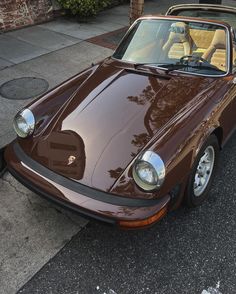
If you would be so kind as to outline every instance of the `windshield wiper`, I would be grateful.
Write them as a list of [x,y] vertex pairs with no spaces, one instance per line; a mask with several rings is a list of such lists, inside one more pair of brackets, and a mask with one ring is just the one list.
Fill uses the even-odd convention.
[[[170,77],[164,73],[164,74],[157,71],[157,67],[148,67],[148,65],[158,65],[155,63],[135,63],[137,64],[133,64],[133,68],[131,67],[126,67],[124,68],[128,71],[133,71],[138,72],[143,74],[154,75],[161,78],[166,79],[170,79]],[[147,64],[147,67],[142,69],[141,67],[139,70],[139,67],[144,66],[144,68]],[[124,65],[121,66],[124,67]]]
[[155,63],[134,63],[134,68],[137,69],[140,67],[145,66],[156,66],[159,64]]
[[200,69],[198,70],[204,69],[208,69],[217,71],[222,72],[224,72],[215,66],[213,65],[200,64],[198,65],[192,65],[188,63],[186,64],[177,63],[173,64],[169,63],[166,64],[158,64],[159,67],[162,67],[167,69],[167,73],[168,73],[175,70],[187,68]]
[[190,65],[191,68],[198,69],[208,69],[217,71],[221,72],[225,72],[213,65],[203,65],[199,64],[201,65],[192,66]]
[[172,63],[168,63],[164,64],[158,64],[158,67],[161,67],[166,69],[168,74],[170,72],[172,71],[188,67],[190,67],[190,65],[188,64]]
[[135,63],[134,66],[135,69],[138,69],[140,67],[145,66],[143,67],[148,66],[157,66],[155,67],[160,68],[164,70],[168,73],[171,71],[178,69],[185,68],[185,67],[189,67],[189,65],[174,63],[176,64],[172,63],[167,63],[163,64],[155,63]]

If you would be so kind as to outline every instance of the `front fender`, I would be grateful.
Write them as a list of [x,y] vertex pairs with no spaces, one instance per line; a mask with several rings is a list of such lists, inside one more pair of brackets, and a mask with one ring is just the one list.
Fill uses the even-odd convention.
[[209,137],[213,134],[216,136],[219,143],[219,147],[221,148],[221,142],[220,135],[223,131],[219,123],[220,122],[218,122],[211,125],[205,130],[204,129],[204,133],[199,134],[198,138],[198,142],[196,146],[193,151],[192,161],[191,168],[194,163],[199,152],[202,148],[202,147]]
[[183,195],[188,178],[197,155],[202,146],[208,137],[220,126],[215,109],[216,105],[209,99],[199,101],[199,104],[195,106],[194,110],[192,106],[191,111],[186,111],[184,115],[176,118],[171,125],[162,132],[155,140],[148,144],[142,152],[149,150],[153,151],[160,155],[166,166],[166,175],[165,180],[160,190],[150,193],[141,190],[135,183],[132,177],[132,169],[135,159],[130,163],[126,170],[111,189],[113,193],[118,194],[122,191],[126,195],[127,190],[127,196],[132,197],[160,198],[174,190],[174,191],[179,190],[175,187],[180,187],[180,191],[176,201],[178,201]]

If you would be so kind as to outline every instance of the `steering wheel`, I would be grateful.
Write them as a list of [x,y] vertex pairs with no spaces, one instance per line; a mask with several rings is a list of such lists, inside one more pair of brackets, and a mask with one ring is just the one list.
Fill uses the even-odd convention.
[[185,55],[180,58],[180,63],[183,64],[188,64],[189,61],[194,61],[196,63],[200,62],[208,66],[212,66],[210,62],[209,62],[205,59],[199,56],[195,55]]

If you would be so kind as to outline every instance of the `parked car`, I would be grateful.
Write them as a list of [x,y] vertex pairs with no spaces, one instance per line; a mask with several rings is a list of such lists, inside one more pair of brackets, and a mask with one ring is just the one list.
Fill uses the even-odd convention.
[[[9,172],[23,184],[37,193],[45,197],[90,217],[114,224],[122,228],[135,228],[146,227],[155,223],[165,216],[167,212],[177,208],[183,201],[190,207],[201,205],[207,198],[215,173],[220,151],[232,134],[236,124],[236,97],[235,51],[236,47],[232,25],[219,19],[205,19],[198,17],[166,15],[140,17],[131,27],[112,56],[73,77],[35,101],[18,113],[14,120],[14,128],[19,137],[6,148],[4,156]],[[236,17],[235,10],[232,8],[232,19]],[[169,13],[173,14],[177,11],[170,8]]]

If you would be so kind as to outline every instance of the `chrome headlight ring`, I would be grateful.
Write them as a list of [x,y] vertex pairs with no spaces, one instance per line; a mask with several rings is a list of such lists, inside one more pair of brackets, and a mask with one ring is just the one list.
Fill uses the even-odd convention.
[[35,127],[35,118],[31,110],[29,109],[23,109],[16,115],[13,122],[13,126],[16,133],[19,137],[24,138],[25,138],[33,134]]
[[146,151],[136,160],[133,166],[133,176],[134,180],[139,187],[146,191],[151,191],[157,189],[159,189],[162,185],[164,181],[165,177],[165,166],[163,161],[159,155],[152,151]]

